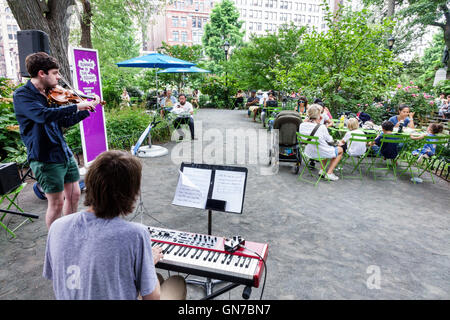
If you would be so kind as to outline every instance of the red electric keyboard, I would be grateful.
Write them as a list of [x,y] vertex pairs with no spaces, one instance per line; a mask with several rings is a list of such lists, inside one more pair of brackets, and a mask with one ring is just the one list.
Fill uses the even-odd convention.
[[221,237],[186,232],[168,229],[152,227],[148,227],[152,242],[152,247],[156,245],[160,246],[163,250],[163,259],[155,265],[157,268],[179,272],[251,286],[258,287],[264,268],[264,264],[260,257],[253,252],[257,252],[265,261],[268,253],[268,245],[254,242],[246,241],[244,246],[248,249],[240,248],[231,254],[224,249],[225,238]]

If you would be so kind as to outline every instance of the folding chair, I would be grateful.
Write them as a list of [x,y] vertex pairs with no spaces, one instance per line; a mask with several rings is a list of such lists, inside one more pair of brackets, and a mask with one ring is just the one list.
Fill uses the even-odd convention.
[[[326,170],[331,161],[331,158],[323,159],[320,157],[319,148],[319,137],[306,135],[296,132],[299,148],[300,154],[304,164],[303,169],[300,174],[298,180],[314,184],[314,186],[317,186],[322,177],[320,173],[318,179],[315,183],[306,179],[303,179],[303,174],[305,173],[305,169],[307,169],[310,175],[314,177],[311,170],[308,166],[309,160],[312,159],[319,162],[322,167],[323,172],[326,172]],[[313,158],[308,157],[305,153],[305,149],[307,145],[312,145],[316,147],[317,151],[317,157]],[[322,160],[326,160],[325,168],[323,166]],[[328,177],[327,176],[327,180],[330,181]]]
[[[400,155],[405,151],[404,149],[407,143],[408,137],[404,135],[394,134],[384,134],[381,139],[381,146],[380,144],[379,154],[377,154],[370,166],[368,170],[372,170],[375,181],[377,179],[376,172],[379,171],[386,171],[385,177],[378,179],[391,180],[397,180],[397,162],[400,158]],[[377,164],[383,164],[383,155],[382,157],[381,152],[383,145],[388,143],[396,144],[397,149],[399,149],[399,145],[403,144],[402,150],[399,150],[397,156],[393,159],[386,159],[384,163],[387,166],[376,167]],[[392,169],[395,178],[391,179],[386,177],[390,169]]]
[[[345,152],[341,161],[341,178],[344,178],[343,172],[343,168],[347,162],[350,158],[353,166],[351,173],[352,175],[357,169],[359,173],[359,177],[362,181],[362,174],[361,165],[371,152],[371,148],[367,146],[366,152],[359,156],[352,156]],[[369,134],[351,133],[351,137],[348,143],[348,149],[353,142],[362,142],[366,143],[366,145],[374,141],[377,135],[375,134]],[[347,178],[358,178],[358,176],[347,176]]]
[[[414,174],[412,168],[414,165],[417,169],[417,177],[421,178],[424,173],[427,172],[430,174],[433,184],[435,183],[434,176],[433,171],[432,173],[433,167],[435,162],[438,161],[446,145],[448,145],[450,140],[449,134],[444,136],[437,136],[430,138],[424,138],[423,144],[424,143],[432,144],[436,145],[436,152],[433,156],[429,157],[421,157],[411,156],[411,160],[408,164],[408,168],[404,171],[402,173],[409,170],[413,178],[414,178]],[[413,182],[416,183],[414,179]]]
[[[14,190],[6,194],[2,195],[0,201],[0,205],[7,199],[9,203],[5,210],[0,210],[3,214],[0,220],[0,224],[7,232],[11,234],[13,238],[16,237],[15,231],[28,221],[33,222],[32,218],[38,218],[38,216],[31,215],[24,212],[22,208],[15,202],[19,194],[27,184],[24,182]],[[12,230],[2,222],[8,213],[22,215],[28,217]],[[18,212],[10,211],[13,206],[18,210]]]

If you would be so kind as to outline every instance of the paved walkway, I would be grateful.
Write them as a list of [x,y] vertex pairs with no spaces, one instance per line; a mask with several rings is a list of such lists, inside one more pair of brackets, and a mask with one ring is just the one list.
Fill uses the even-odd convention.
[[[317,187],[297,181],[289,166],[281,166],[277,175],[263,175],[267,160],[262,155],[258,162],[246,165],[249,171],[243,215],[220,213],[213,213],[213,234],[224,236],[242,235],[246,240],[269,243],[269,253],[267,261],[268,273],[264,295],[264,299],[450,299],[450,185],[437,177],[437,184],[425,183],[413,185],[406,176],[396,181],[375,181],[367,175],[363,181],[352,179],[321,183]],[[17,239],[8,240],[5,232],[0,231],[0,299],[54,299],[51,283],[41,277],[47,231],[44,218],[47,203],[36,198],[32,190],[31,181],[19,198],[20,204],[26,211],[40,214],[40,219],[19,229]],[[139,215],[134,221],[181,230],[200,233],[207,233],[207,214],[202,210],[171,205],[177,181],[179,165],[173,161],[182,145],[192,144],[186,141],[181,143],[171,142],[163,145],[169,149],[169,155],[161,158],[144,159],[142,198],[148,215]],[[226,129],[246,129],[244,135],[236,138],[236,145],[248,141],[249,137],[263,127],[246,117],[246,111],[200,110],[196,116],[197,143],[203,144],[202,155],[206,163],[220,157],[220,150],[232,146],[231,140],[226,139]],[[240,286],[218,299],[241,299],[243,287]],[[188,299],[199,299],[202,295],[202,289],[188,286]],[[248,145],[243,149],[235,148],[246,154],[248,160],[255,152]],[[262,288],[254,289],[250,299],[258,299]],[[20,220],[15,217],[6,220],[13,225]],[[264,139],[259,139],[259,147],[263,147]],[[192,150],[193,157],[199,156],[198,151]],[[225,151],[222,160],[231,154]],[[198,134],[202,126],[203,138]],[[80,209],[84,208],[80,200]]]

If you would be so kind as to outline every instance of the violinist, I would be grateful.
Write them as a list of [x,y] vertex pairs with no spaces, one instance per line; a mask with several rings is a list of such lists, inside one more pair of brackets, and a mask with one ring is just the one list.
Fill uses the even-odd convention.
[[50,90],[56,87],[61,77],[59,73],[59,65],[56,59],[43,52],[27,55],[25,62],[27,70],[31,78],[27,83],[16,90],[13,95],[13,101],[16,118],[19,124],[21,138],[27,149],[28,161],[35,177],[41,186],[48,200],[48,206],[46,214],[47,229],[62,213],[66,215],[77,211],[81,191],[78,182],[80,177],[77,164],[64,138],[62,128],[68,128],[90,116],[90,111],[94,111],[100,99],[96,94],[92,101],[84,100],[75,104],[70,104],[58,107],[47,99]]

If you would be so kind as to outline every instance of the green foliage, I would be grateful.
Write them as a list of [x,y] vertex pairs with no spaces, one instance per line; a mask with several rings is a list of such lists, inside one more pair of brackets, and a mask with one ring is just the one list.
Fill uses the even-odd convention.
[[[106,126],[109,148],[112,149],[123,148],[127,150],[135,143],[150,123],[154,116],[150,116],[144,109],[136,107],[130,107],[132,108],[114,109],[105,112]],[[171,130],[170,124],[163,118],[156,128],[152,129],[152,142],[166,142],[170,140]],[[73,149],[81,149],[80,127],[77,125],[72,127],[66,132],[65,137],[68,145]],[[161,120],[158,113],[155,118]]]
[[297,27],[293,25],[283,25],[276,33],[258,37],[252,36],[249,43],[233,52],[230,62],[229,68],[231,76],[236,79],[237,87],[244,89],[262,89],[267,90],[271,89],[288,91],[297,89],[296,84],[287,77],[282,76],[287,74],[292,66],[299,62],[303,56],[304,46],[301,41],[306,31],[306,27]]
[[297,63],[291,68],[280,68],[277,77],[278,82],[286,84],[292,84],[293,88],[303,88],[314,96],[321,96],[326,99],[327,106],[333,114],[343,110],[348,110],[349,105],[371,101],[376,97],[385,96],[395,83],[395,75],[398,71],[400,64],[394,61],[392,54],[386,47],[384,43],[385,35],[390,33],[393,24],[388,20],[380,24],[371,23],[371,13],[366,10],[355,12],[342,8],[336,19],[325,1],[323,5],[326,12],[324,17],[328,28],[328,32],[320,32],[313,30],[304,36],[303,49],[298,57]]
[[441,93],[443,93],[447,96],[448,95],[450,95],[450,80],[441,80],[443,81],[439,81],[434,89],[434,90],[437,96],[438,95]]
[[409,85],[405,86],[398,84],[395,93],[390,102],[391,107],[394,111],[401,104],[405,104],[411,107],[411,111],[415,113],[415,118],[422,119],[426,116],[433,116],[437,112],[437,108],[435,104],[435,101],[433,96],[423,91],[411,81]]
[[[239,47],[242,43],[244,33],[240,31],[243,23],[239,19],[239,13],[232,1],[228,0],[222,0],[221,2],[215,5],[210,15],[210,20],[204,27],[204,34],[202,39],[203,47],[207,56],[217,64],[225,58],[224,54],[223,45],[227,39],[231,47]],[[212,65],[209,65],[213,72],[219,71]]]
[[228,97],[230,96],[230,92],[228,87],[226,85],[224,77],[215,76],[211,76],[206,79],[205,80],[199,90],[204,94],[208,95],[209,99],[209,103],[204,105],[205,107],[212,108],[226,108],[230,106],[226,103],[230,104]]
[[0,156],[0,162],[13,162],[22,163],[26,161],[26,149],[21,140],[19,130],[18,123],[15,116],[13,105],[11,97],[13,92],[17,87],[11,83],[7,78],[0,78]]

